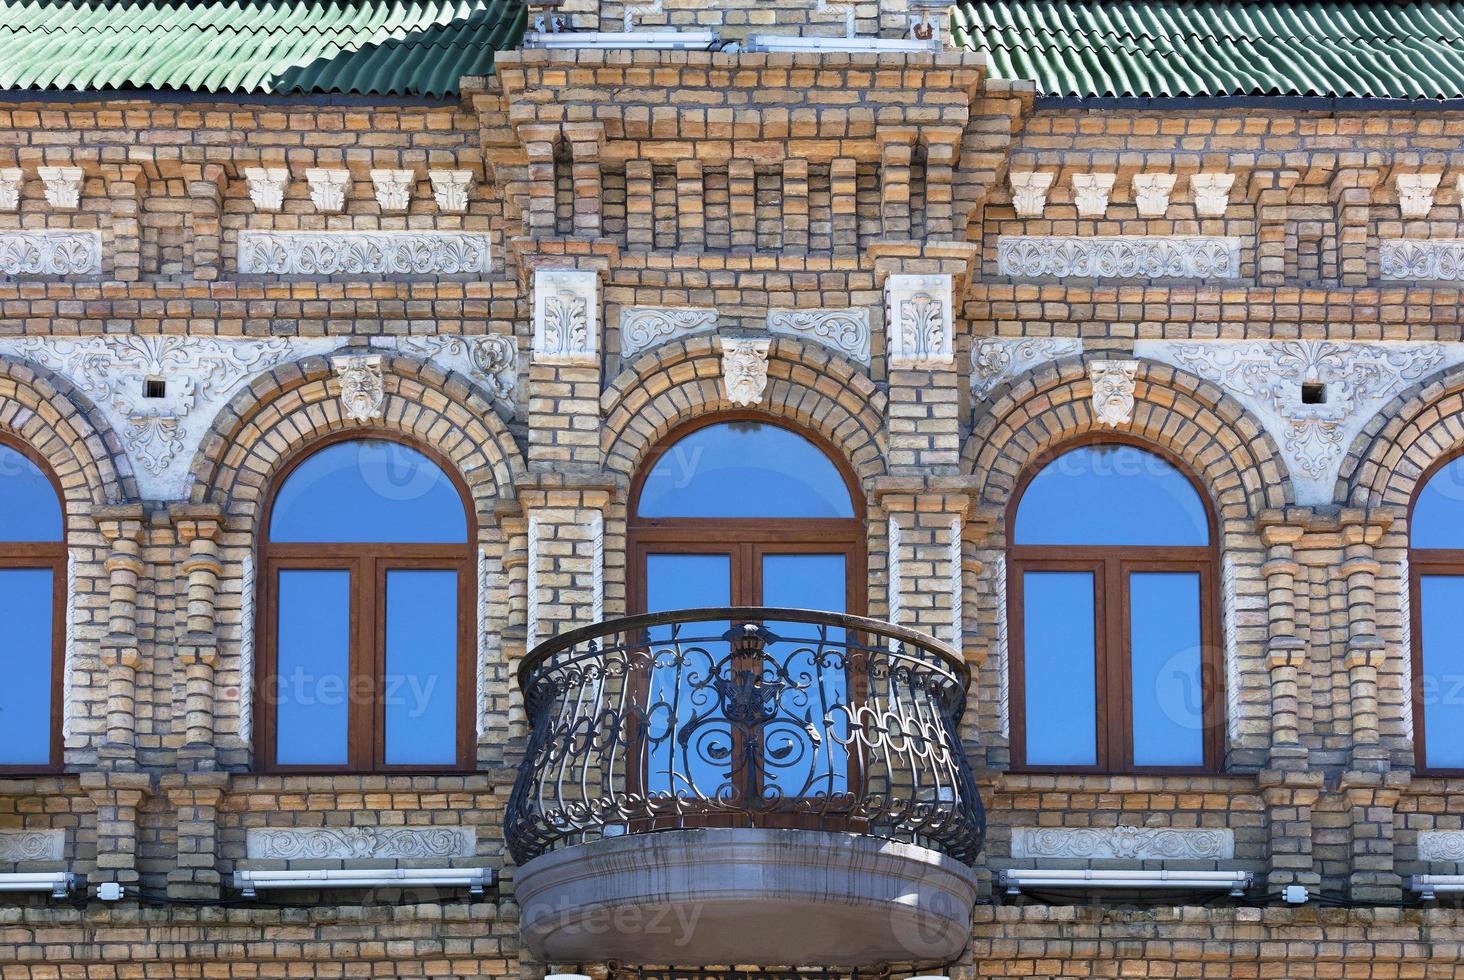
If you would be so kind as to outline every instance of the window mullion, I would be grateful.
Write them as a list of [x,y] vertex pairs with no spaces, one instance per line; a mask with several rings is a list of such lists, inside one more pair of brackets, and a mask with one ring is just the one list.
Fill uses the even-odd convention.
[[379,737],[381,702],[379,689],[378,648],[382,640],[382,626],[378,603],[379,584],[376,558],[370,555],[363,555],[353,563],[352,576],[353,601],[357,607],[353,616],[353,638],[351,660],[351,752],[355,769],[370,770],[378,768],[382,760]]

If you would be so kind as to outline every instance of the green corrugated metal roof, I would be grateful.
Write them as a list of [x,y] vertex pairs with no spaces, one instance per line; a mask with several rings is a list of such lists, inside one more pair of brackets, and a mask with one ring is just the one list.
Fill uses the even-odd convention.
[[988,55],[994,78],[1035,80],[1041,95],[1086,97],[1258,95],[1446,99],[1464,99],[1464,2],[1285,2],[1281,0],[1157,0],[999,0],[959,3],[954,13],[955,42]]
[[527,18],[522,0],[469,0],[345,2],[246,0],[218,3],[189,0],[126,0],[79,2],[0,0],[0,89],[168,89],[211,92],[336,93],[440,97],[455,94],[461,76],[491,73],[495,52],[518,44]]

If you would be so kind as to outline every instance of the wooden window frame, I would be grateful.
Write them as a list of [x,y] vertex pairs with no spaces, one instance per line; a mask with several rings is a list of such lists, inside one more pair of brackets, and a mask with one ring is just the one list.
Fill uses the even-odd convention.
[[1415,770],[1417,774],[1438,777],[1464,777],[1464,767],[1428,767],[1427,762],[1427,714],[1424,701],[1423,645],[1421,579],[1423,575],[1464,576],[1464,549],[1422,548],[1413,546],[1413,518],[1420,494],[1440,471],[1460,458],[1464,454],[1453,453],[1439,459],[1429,466],[1416,483],[1408,509],[1409,538],[1407,548],[1409,581],[1404,585],[1409,591],[1409,651],[1411,670],[1411,703]]
[[[1007,622],[1011,768],[1014,772],[1116,775],[1151,775],[1212,773],[1222,771],[1225,733],[1225,674],[1219,608],[1219,550],[1216,518],[1210,499],[1182,461],[1160,447],[1114,434],[1102,434],[1062,444],[1028,466],[1007,506]],[[1017,510],[1033,478],[1065,454],[1082,446],[1130,446],[1167,461],[1190,483],[1205,508],[1209,545],[1199,546],[1095,545],[1019,545],[1014,542]],[[1204,762],[1197,766],[1138,766],[1133,763],[1132,681],[1129,579],[1134,572],[1198,573],[1200,580],[1200,632]],[[1027,764],[1024,580],[1027,571],[1090,571],[1094,578],[1094,612],[1096,759],[1092,766]]]
[[[367,428],[333,434],[295,451],[271,483],[258,532],[259,570],[256,630],[261,653],[255,668],[255,755],[260,771],[278,774],[426,774],[463,772],[475,767],[476,639],[477,580],[476,563],[477,521],[471,495],[451,462],[435,450],[403,439],[392,431]],[[436,464],[457,489],[464,509],[466,536],[462,544],[270,542],[270,528],[277,495],[299,465],[332,444],[359,441],[386,441],[412,449]],[[385,764],[385,704],[378,691],[385,673],[386,639],[386,583],[388,571],[415,569],[456,571],[458,578],[458,642],[456,704],[456,763],[449,765]],[[276,762],[277,709],[275,692],[278,658],[278,572],[295,569],[339,570],[349,573],[350,603],[347,757],[345,765],[287,765]],[[354,697],[358,685],[370,688],[370,698]]]
[[65,497],[60,483],[48,462],[28,444],[0,433],[0,444],[14,450],[32,462],[48,480],[55,494],[61,517],[60,539],[52,542],[0,542],[0,569],[43,568],[52,571],[52,652],[49,757],[46,763],[0,765],[0,775],[41,775],[59,773],[64,769],[63,716],[66,707],[63,703],[65,676],[65,642],[69,609],[68,582],[68,550],[69,524]]
[[[647,612],[646,558],[650,554],[726,554],[729,558],[729,606],[762,606],[762,557],[772,555],[843,554],[845,563],[845,612],[850,615],[865,615],[867,594],[867,535],[865,499],[857,478],[840,452],[820,435],[780,418],[755,411],[724,412],[679,425],[666,434],[642,461],[628,495],[627,546],[627,605],[631,615]],[[847,518],[643,518],[637,515],[644,483],[663,454],[692,433],[714,425],[740,421],[756,422],[789,431],[808,440],[828,459],[845,482],[854,516]],[[850,782],[858,778],[859,761],[850,757]],[[788,814],[776,816],[777,826],[788,826]]]

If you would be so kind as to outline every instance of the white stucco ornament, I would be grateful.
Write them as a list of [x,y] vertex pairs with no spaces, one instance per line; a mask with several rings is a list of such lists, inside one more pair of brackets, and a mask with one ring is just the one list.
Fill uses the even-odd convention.
[[1202,217],[1224,217],[1229,205],[1229,196],[1235,180],[1234,173],[1200,173],[1190,176],[1190,185],[1193,196],[1196,213]]
[[344,210],[346,194],[351,182],[349,171],[341,169],[309,168],[305,173],[312,201],[317,211],[323,213],[336,213]]
[[7,211],[12,212],[18,210],[23,181],[23,171],[19,168],[8,167],[0,169],[0,211]]
[[940,369],[954,366],[952,278],[948,275],[921,275],[899,274],[889,276],[886,285],[886,316],[887,350],[891,368],[900,369]]
[[1026,172],[1013,172],[1009,174],[1013,206],[1018,217],[1041,217],[1045,207],[1047,195],[1055,176],[1051,173],[1030,171]]
[[768,359],[771,343],[771,339],[755,338],[720,338],[724,390],[729,400],[738,406],[750,406],[761,402],[768,386]]
[[451,170],[436,169],[428,171],[438,209],[447,213],[463,213],[467,211],[470,191],[473,185],[473,172],[469,170]]
[[285,192],[289,179],[289,172],[287,168],[273,168],[249,167],[244,170],[251,199],[257,211],[276,212],[282,209]]
[[332,358],[331,362],[341,385],[341,400],[346,416],[350,419],[361,423],[384,417],[385,399],[382,355],[366,355],[339,355]]
[[1435,193],[1440,183],[1442,175],[1438,173],[1414,173],[1412,174],[1399,174],[1396,178],[1396,188],[1401,216],[1406,219],[1420,219],[1427,218],[1433,206]]
[[415,181],[415,173],[411,170],[383,169],[373,169],[370,174],[378,204],[383,211],[405,211],[409,209],[411,194]]
[[1116,175],[1112,173],[1084,173],[1071,176],[1075,203],[1080,216],[1099,218],[1105,216],[1108,207],[1110,195],[1116,180]]
[[1139,215],[1145,217],[1163,217],[1168,210],[1170,199],[1176,180],[1176,175],[1172,173],[1136,173],[1132,180],[1135,203]]
[[1089,376],[1093,387],[1092,406],[1098,424],[1108,426],[1117,426],[1130,424],[1135,403],[1134,393],[1138,364],[1137,360],[1110,360],[1093,362],[1089,366]]
[[544,364],[597,364],[599,357],[599,312],[598,273],[593,270],[561,269],[542,269],[535,272],[534,289],[533,359]]
[[46,198],[51,207],[62,210],[73,210],[79,207],[79,198],[84,176],[82,169],[77,167],[40,167],[37,172],[44,185]]

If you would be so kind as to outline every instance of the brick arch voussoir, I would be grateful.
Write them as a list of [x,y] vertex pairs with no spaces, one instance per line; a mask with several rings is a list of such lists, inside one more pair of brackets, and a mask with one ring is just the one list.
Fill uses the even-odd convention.
[[1135,387],[1135,404],[1130,424],[1113,428],[1102,425],[1093,411],[1085,358],[1046,364],[992,391],[987,411],[978,418],[963,451],[963,465],[976,479],[982,502],[1005,507],[1024,473],[1046,453],[1081,436],[1105,432],[1125,434],[1164,448],[1184,462],[1206,486],[1222,521],[1253,519],[1261,510],[1286,506],[1293,494],[1290,475],[1275,443],[1262,424],[1216,385],[1165,364],[1141,360]]
[[1341,466],[1335,491],[1336,497],[1358,507],[1409,507],[1423,474],[1436,462],[1464,450],[1464,364],[1440,370],[1398,394],[1370,418],[1352,442]]
[[[678,423],[741,408],[727,399],[723,390],[720,357],[713,335],[672,341],[640,356],[607,386],[600,403],[605,424],[602,446],[607,468],[630,479],[652,448]],[[794,339],[775,337],[769,353],[768,387],[757,409],[815,431],[841,450],[862,482],[867,482],[885,472],[886,442],[883,430],[887,398],[862,369],[827,348]]]
[[488,398],[463,377],[416,358],[398,354],[387,356],[383,367],[385,398],[382,417],[365,424],[347,418],[331,382],[334,374],[328,356],[312,356],[282,365],[256,378],[219,413],[193,461],[195,502],[218,502],[231,517],[252,523],[278,468],[295,452],[331,434],[368,429],[393,431],[412,442],[435,449],[453,464],[469,489],[480,517],[489,515],[495,502],[513,495],[513,483],[525,470],[522,454]]
[[138,500],[139,493],[128,458],[117,434],[90,398],[67,379],[30,362],[0,358],[0,428],[39,453],[61,485],[68,513],[85,512],[92,507]]

